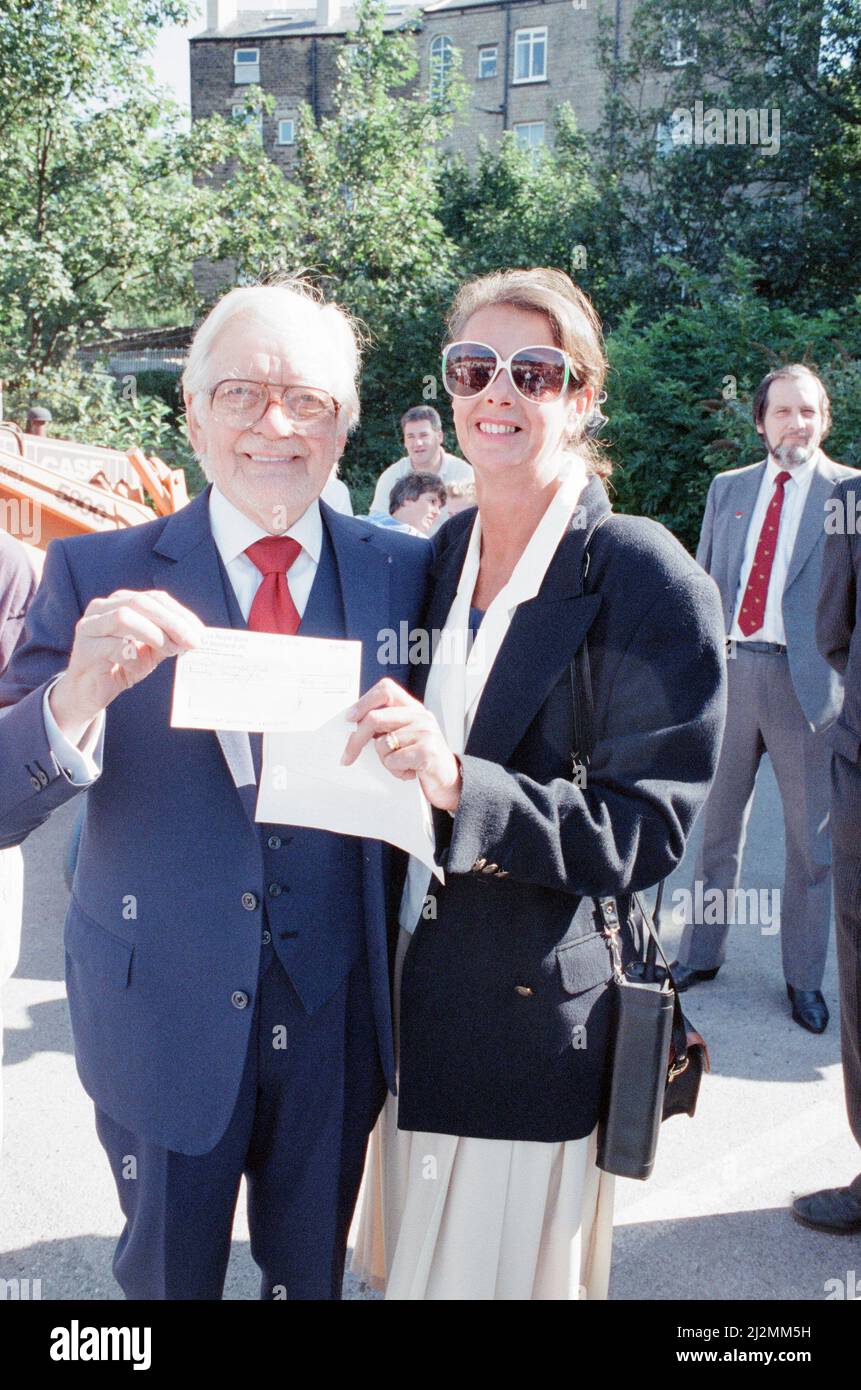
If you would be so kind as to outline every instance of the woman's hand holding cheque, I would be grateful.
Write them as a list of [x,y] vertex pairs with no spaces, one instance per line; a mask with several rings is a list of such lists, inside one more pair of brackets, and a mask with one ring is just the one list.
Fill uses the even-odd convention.
[[342,760],[343,765],[352,765],[370,739],[374,740],[377,753],[386,769],[394,776],[406,781],[418,777],[425,795],[434,807],[455,814],[460,803],[461,771],[459,762],[448,746],[437,721],[424,705],[391,679],[384,678],[367,691],[347,713],[347,718],[356,721],[357,727],[347,742]]

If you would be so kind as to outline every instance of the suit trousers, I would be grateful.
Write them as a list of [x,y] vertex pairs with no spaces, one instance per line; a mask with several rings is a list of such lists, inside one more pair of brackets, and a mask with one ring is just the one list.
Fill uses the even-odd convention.
[[[834,873],[837,951],[840,995],[841,1048],[847,1109],[851,1129],[856,1140],[861,1147],[861,857],[848,854],[835,845],[834,858]],[[855,1182],[861,1196],[861,1174]]]
[[[699,921],[696,908],[682,936],[678,960],[694,969],[712,969],[723,964],[737,900],[728,890],[737,889],[757,772],[764,752],[770,755],[781,796],[784,819],[786,861],[780,915],[783,972],[787,983],[800,990],[819,990],[824,975],[830,918],[831,878],[829,751],[825,731],[813,732],[795,694],[786,653],[752,652],[736,645],[728,656],[728,707],[726,728],[717,773],[703,815],[703,837],[694,872],[693,904],[701,903],[710,890],[719,889],[721,908],[718,923]],[[744,931],[760,930],[748,919]]]
[[114,1273],[127,1298],[145,1300],[219,1300],[222,1296],[240,1181],[246,1175],[251,1253],[262,1272],[261,1300],[338,1300],[340,1296],[349,1227],[362,1175],[366,1145],[386,1092],[378,1057],[365,952],[335,994],[311,1015],[306,1014],[270,944],[263,948],[258,993],[244,1072],[234,1112],[225,1134],[212,1151],[196,1157],[167,1150],[133,1134],[96,1109],[97,1131],[110,1161],[126,1223],[114,1256]]

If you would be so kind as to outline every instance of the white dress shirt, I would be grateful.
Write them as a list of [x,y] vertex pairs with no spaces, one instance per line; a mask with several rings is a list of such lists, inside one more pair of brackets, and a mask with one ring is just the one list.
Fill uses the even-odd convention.
[[[747,532],[730,638],[742,642],[750,640],[787,644],[782,612],[783,593],[801,519],[818,457],[818,451],[811,459],[791,470],[786,469],[769,456]],[[776,545],[769,582],[762,627],[754,633],[745,635],[737,624],[762,526],[774,491],[776,478],[781,471],[790,471],[790,477],[784,486],[784,496]]]
[[[270,534],[242,513],[213,485],[210,495],[209,514],[212,535],[234,591],[243,619],[247,622],[255,594],[263,580],[262,573],[244,552],[254,542]],[[95,754],[104,726],[104,710],[93,722],[76,748],[61,732],[50,710],[49,696],[55,680],[46,690],[43,700],[43,716],[50,747],[60,767],[64,769],[74,785],[87,786],[101,774]],[[322,544],[322,519],[316,498],[304,513],[284,534],[297,540],[302,548],[290,568],[287,579],[290,593],[299,615],[303,615],[320,559]]]
[[[451,751],[457,755],[463,753],[480,699],[518,605],[537,596],[551,561],[571,522],[587,480],[584,461],[574,457],[561,485],[542,516],[509,579],[487,608],[474,641],[470,645],[469,620],[473,594],[478,577],[481,551],[481,520],[476,513],[456,595],[453,601],[431,665],[424,700],[425,705],[437,719]],[[403,929],[412,932],[418,922],[431,878],[426,865],[411,855],[398,918]],[[468,650],[469,654],[465,663],[459,656]]]

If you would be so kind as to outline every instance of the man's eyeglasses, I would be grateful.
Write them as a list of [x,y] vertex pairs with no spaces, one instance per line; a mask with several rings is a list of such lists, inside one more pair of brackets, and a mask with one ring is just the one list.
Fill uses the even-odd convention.
[[554,346],[531,346],[520,349],[504,361],[491,346],[478,342],[462,341],[447,345],[443,352],[442,371],[444,386],[450,395],[463,398],[475,397],[486,391],[501,370],[506,370],[515,390],[530,403],[549,403],[561,397],[572,377],[570,360],[565,352]]
[[285,415],[294,423],[308,426],[319,425],[337,416],[341,405],[328,393],[316,388],[296,385],[272,388],[268,383],[231,378],[219,382],[210,393],[211,414],[215,420],[235,428],[249,428],[260,421],[273,401],[278,401]]

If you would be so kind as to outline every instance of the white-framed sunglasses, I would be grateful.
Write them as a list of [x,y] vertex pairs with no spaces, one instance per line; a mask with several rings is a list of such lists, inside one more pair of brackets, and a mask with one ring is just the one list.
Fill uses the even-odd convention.
[[549,345],[537,345],[520,348],[504,361],[491,345],[474,341],[459,341],[446,345],[442,358],[442,373],[445,389],[451,396],[463,398],[477,397],[488,389],[500,371],[506,370],[517,393],[530,403],[549,403],[561,397],[570,381],[575,381],[571,360],[561,348]]

